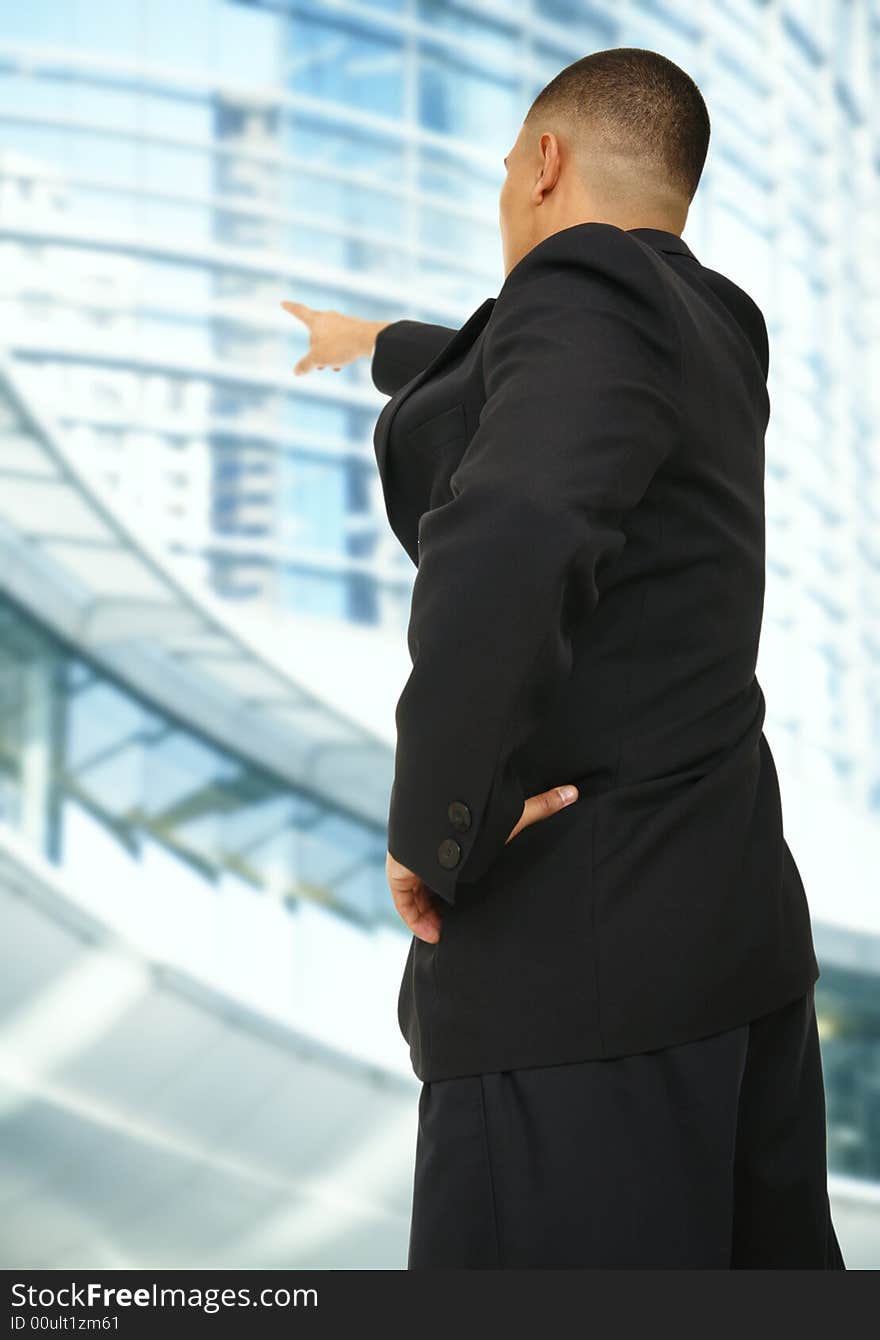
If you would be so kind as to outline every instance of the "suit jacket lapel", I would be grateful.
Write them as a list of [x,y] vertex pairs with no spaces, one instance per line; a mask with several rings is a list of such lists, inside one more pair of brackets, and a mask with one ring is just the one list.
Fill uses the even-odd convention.
[[474,342],[488,319],[496,299],[492,297],[487,299],[480,305],[427,365],[388,400],[377,418],[373,436],[376,457],[381,477],[385,478],[386,458],[391,424],[395,414],[405,399],[426,379],[437,372],[461,350]]

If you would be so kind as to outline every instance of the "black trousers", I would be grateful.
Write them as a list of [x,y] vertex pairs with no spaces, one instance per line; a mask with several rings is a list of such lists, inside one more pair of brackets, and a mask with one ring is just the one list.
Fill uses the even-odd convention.
[[733,1029],[688,1043],[625,1057],[498,1072],[424,1083],[420,1095],[408,1268],[769,1268],[846,1269],[831,1218],[827,1188],[825,1099],[813,988],[787,1006]]

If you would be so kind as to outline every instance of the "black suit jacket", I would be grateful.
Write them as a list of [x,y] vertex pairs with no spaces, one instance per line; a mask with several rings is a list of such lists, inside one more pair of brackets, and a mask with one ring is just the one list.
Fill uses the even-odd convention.
[[[396,706],[397,742],[387,848],[444,900],[441,939],[434,945],[412,938],[399,992],[399,1022],[421,1080],[632,1053],[685,1041],[739,1024],[803,994],[819,975],[804,888],[784,837],[777,775],[763,728],[766,702],[755,674],[764,596],[764,435],[769,416],[767,328],[759,308],[740,287],[700,263],[680,236],[660,230],[587,223],[567,227],[536,245],[458,331],[402,319],[380,331],[371,367],[376,386],[391,396],[377,419],[374,442],[389,522],[416,567],[408,636],[413,669]],[[579,786],[577,802],[506,841],[527,797],[566,781]]]

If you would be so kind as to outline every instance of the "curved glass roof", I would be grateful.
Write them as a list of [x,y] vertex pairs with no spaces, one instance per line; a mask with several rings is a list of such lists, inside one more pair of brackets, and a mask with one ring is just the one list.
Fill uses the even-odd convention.
[[321,658],[306,654],[313,682],[302,683],[289,669],[296,660],[295,645],[269,646],[251,629],[233,624],[224,604],[178,575],[165,555],[124,524],[104,487],[80,470],[56,431],[29,399],[10,359],[0,356],[0,539],[5,589],[44,625],[171,717],[181,719],[235,754],[353,818],[384,829],[394,754],[389,738],[326,700],[315,689]]

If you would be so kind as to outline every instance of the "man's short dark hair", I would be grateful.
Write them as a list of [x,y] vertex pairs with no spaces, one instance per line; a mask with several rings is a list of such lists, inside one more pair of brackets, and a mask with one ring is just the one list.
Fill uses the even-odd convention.
[[558,112],[573,123],[600,130],[604,144],[628,153],[645,153],[645,157],[661,165],[671,186],[691,201],[697,189],[709,145],[710,123],[707,106],[694,80],[674,62],[656,52],[639,48],[620,47],[597,52],[575,61],[556,75],[536,97],[524,120],[532,127],[543,113]]

